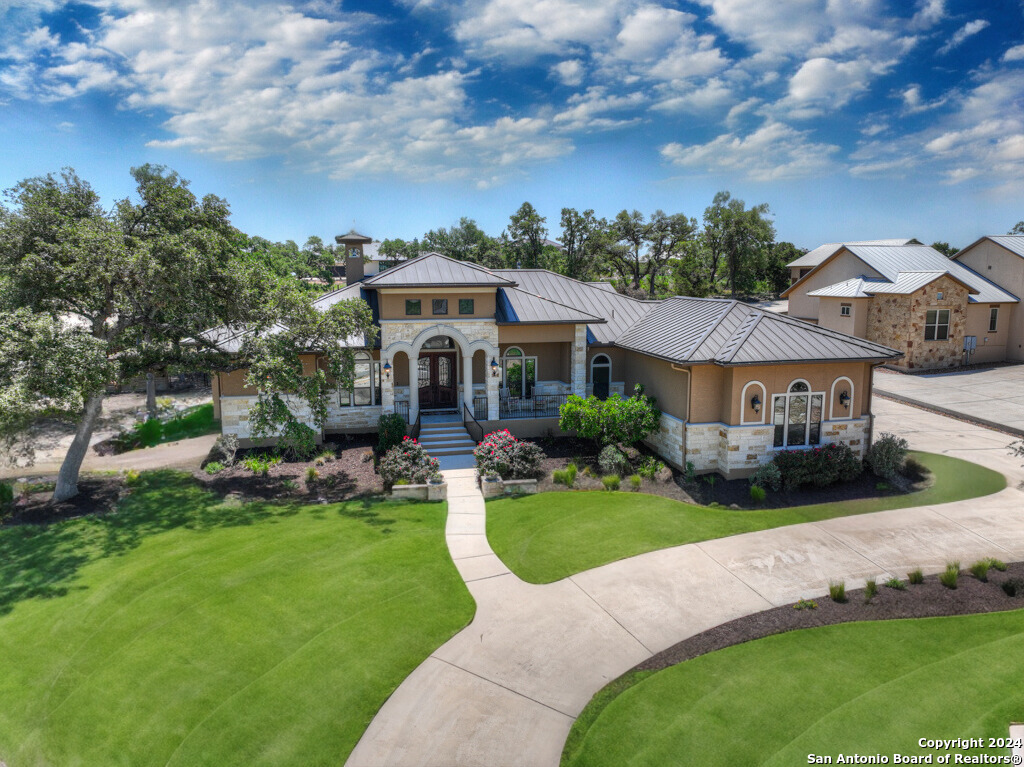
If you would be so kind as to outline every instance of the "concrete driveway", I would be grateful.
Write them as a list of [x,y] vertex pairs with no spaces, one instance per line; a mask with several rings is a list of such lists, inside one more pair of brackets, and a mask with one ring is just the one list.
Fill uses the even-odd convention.
[[478,605],[473,623],[436,651],[402,683],[377,714],[347,762],[354,767],[418,765],[453,767],[556,767],[571,724],[595,692],[639,662],[681,640],[726,621],[805,597],[824,597],[830,579],[845,578],[848,588],[859,588],[867,577],[902,577],[915,566],[934,573],[954,558],[966,563],[988,555],[1011,561],[1024,558],[1024,469],[1006,452],[1006,435],[888,401],[876,401],[876,429],[904,434],[914,448],[948,454],[982,463],[1007,474],[1012,487],[988,497],[938,506],[912,508],[793,526],[661,550],[606,565],[548,585],[524,584],[492,552],[485,535],[485,505],[468,470],[446,472],[449,482],[448,544],[454,561]]
[[903,374],[880,369],[875,372],[874,391],[909,402],[970,419],[982,424],[1005,429],[1018,436],[1024,437],[1024,364],[992,368],[933,374]]

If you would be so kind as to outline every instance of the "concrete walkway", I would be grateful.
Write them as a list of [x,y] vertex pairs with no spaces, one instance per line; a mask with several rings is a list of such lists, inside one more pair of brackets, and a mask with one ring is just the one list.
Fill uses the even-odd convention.
[[845,578],[849,589],[861,586],[866,577],[902,577],[915,566],[937,572],[952,558],[967,563],[988,555],[1010,560],[1024,559],[1024,470],[1006,452],[1007,436],[890,402],[878,402],[876,429],[901,432],[915,448],[956,455],[1004,471],[1014,486],[990,497],[933,507],[920,507],[798,525],[661,550],[606,565],[548,585],[527,585],[511,573],[492,551],[485,536],[485,506],[470,468],[445,472],[449,483],[448,543],[454,561],[478,605],[473,623],[436,651],[402,683],[376,716],[347,762],[354,767],[420,765],[452,767],[556,767],[571,724],[595,692],[645,658],[681,640],[726,621],[798,599],[824,596],[830,579]]

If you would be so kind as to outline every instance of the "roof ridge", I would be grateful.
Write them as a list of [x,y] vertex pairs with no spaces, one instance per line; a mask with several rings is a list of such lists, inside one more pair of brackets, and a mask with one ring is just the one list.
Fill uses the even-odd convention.
[[563,307],[592,318],[598,322],[607,322],[606,318],[598,316],[582,310],[578,308],[546,297],[539,294],[528,291],[516,286],[502,286],[497,290],[514,290],[555,305]]
[[[595,282],[582,280],[562,274],[553,270],[538,267],[532,268],[518,268],[506,267],[504,268],[492,270],[494,272],[541,272],[549,274],[561,279],[568,280],[595,290],[602,290],[595,286]],[[619,292],[615,291],[614,295],[618,297],[639,303],[651,303],[652,299],[638,299]],[[603,284],[613,284],[610,282],[603,282]],[[601,291],[606,294],[609,291]]]
[[427,257],[435,257],[473,270],[482,272],[492,277],[497,277],[492,270],[472,262],[455,259],[435,251],[420,252],[416,257],[407,259],[384,271],[371,276],[362,282],[370,286],[380,278],[390,276]]
[[827,337],[852,343],[868,349],[881,349],[892,350],[887,347],[851,334],[847,334],[817,325],[792,318],[781,314],[765,312],[769,319],[786,323],[814,333],[818,333]]
[[721,346],[719,352],[715,357],[716,361],[729,362],[735,356],[742,344],[762,320],[767,312],[756,307],[748,307],[752,310],[740,324],[729,339]]

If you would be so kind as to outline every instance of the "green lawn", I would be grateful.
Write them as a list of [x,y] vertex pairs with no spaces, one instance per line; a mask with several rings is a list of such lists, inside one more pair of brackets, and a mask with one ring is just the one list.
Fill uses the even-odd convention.
[[905,507],[943,503],[990,494],[1005,489],[1005,478],[999,473],[973,463],[938,454],[911,453],[936,476],[933,486],[911,494],[778,509],[734,511],[701,507],[653,495],[623,492],[557,492],[494,500],[487,503],[487,534],[493,549],[513,572],[530,583],[548,583],[606,563],[660,548],[811,521]]
[[[918,738],[1007,737],[1008,722],[1024,720],[1024,610],[971,616],[846,624],[791,632],[724,649],[657,672],[630,672],[594,697],[575,724],[563,754],[562,767],[694,765],[723,766],[808,764],[808,754],[886,754],[925,754],[917,745]],[[1007,756],[1008,750],[976,749],[970,753]]]
[[154,446],[162,443],[197,437],[220,432],[221,428],[220,420],[214,418],[213,404],[203,404],[188,408],[165,422],[152,418],[136,426],[117,439],[123,450],[128,450]]
[[444,538],[445,505],[366,502],[308,506],[263,504],[223,505],[184,474],[148,472],[115,514],[82,518],[48,526],[0,527],[0,760],[12,765],[341,765],[386,697],[428,654],[471,620],[475,605],[449,557]]

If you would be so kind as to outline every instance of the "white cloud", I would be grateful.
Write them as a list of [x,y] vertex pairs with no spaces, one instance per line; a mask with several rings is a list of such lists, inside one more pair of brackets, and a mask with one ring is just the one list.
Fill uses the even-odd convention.
[[586,69],[583,63],[580,59],[570,59],[561,61],[552,67],[552,73],[554,77],[564,85],[572,87],[581,84],[585,75]]
[[912,18],[910,24],[911,29],[927,29],[932,27],[946,17],[945,0],[919,0],[918,9]]
[[680,111],[688,111],[705,113],[717,109],[721,109],[734,103],[736,98],[732,88],[729,84],[718,78],[711,78],[705,84],[686,93],[665,96],[654,105],[654,109],[665,112]]
[[949,96],[944,96],[928,101],[923,98],[921,85],[914,83],[905,88],[900,94],[900,97],[903,102],[905,114],[914,114],[937,108],[947,103]]
[[639,117],[613,118],[606,115],[635,109],[646,101],[642,93],[635,92],[624,95],[609,94],[604,87],[592,87],[582,94],[576,94],[568,100],[570,107],[554,116],[553,123],[563,130],[575,131],[588,130],[604,130],[621,127],[638,122]]
[[688,146],[674,142],[660,148],[663,157],[674,165],[700,169],[712,172],[739,173],[754,181],[771,181],[817,174],[829,167],[832,155],[839,150],[839,146],[809,141],[807,131],[799,131],[781,122],[769,120],[761,127],[745,136],[729,133],[721,135],[707,143]]
[[788,2],[765,2],[761,0],[698,0],[702,4],[712,9],[710,20],[732,39],[747,45],[755,52],[769,59],[799,55],[809,47],[826,39],[830,33],[831,25],[827,16],[825,0],[792,0]]
[[1024,60],[1024,44],[1017,45],[1010,48],[1003,54],[1002,59],[1005,62],[1010,62]]
[[955,32],[947,42],[936,51],[940,54],[945,54],[962,44],[965,40],[987,28],[991,24],[987,20],[980,19],[969,22]]
[[892,60],[879,60],[866,57],[849,61],[837,61],[830,58],[820,57],[806,60],[790,79],[787,97],[778,106],[794,117],[802,118],[818,116],[826,111],[838,109],[844,106],[857,96],[867,91],[873,78],[886,73],[896,62]]

